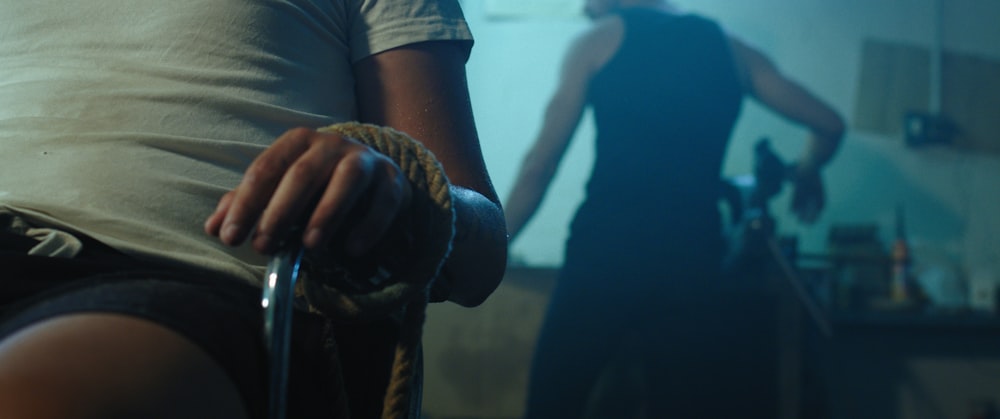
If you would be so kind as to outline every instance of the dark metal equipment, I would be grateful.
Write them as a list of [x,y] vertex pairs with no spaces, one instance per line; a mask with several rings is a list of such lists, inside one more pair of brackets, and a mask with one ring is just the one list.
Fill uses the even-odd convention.
[[769,138],[758,139],[754,149],[753,175],[723,179],[723,199],[730,208],[731,232],[729,236],[729,250],[723,261],[723,274],[728,275],[738,275],[750,272],[763,272],[764,266],[773,266],[792,290],[801,304],[824,335],[832,336],[832,329],[829,321],[823,310],[796,275],[793,261],[795,257],[794,252],[786,249],[775,235],[776,223],[769,209],[770,200],[779,194],[790,172],[790,167],[772,149]]

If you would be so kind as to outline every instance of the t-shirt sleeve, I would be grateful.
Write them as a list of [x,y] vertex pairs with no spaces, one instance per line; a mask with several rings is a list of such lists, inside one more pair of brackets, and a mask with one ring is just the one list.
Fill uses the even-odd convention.
[[473,38],[458,0],[354,0],[356,11],[349,30],[349,41],[352,62],[356,62],[371,55],[402,46],[419,42],[452,40],[460,42],[468,53],[471,49]]

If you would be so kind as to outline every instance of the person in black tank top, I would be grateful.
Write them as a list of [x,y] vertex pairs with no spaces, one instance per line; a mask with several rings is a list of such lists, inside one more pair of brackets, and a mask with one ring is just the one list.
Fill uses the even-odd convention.
[[[664,0],[588,0],[585,9],[596,23],[575,41],[565,59],[558,87],[548,106],[544,125],[525,159],[505,207],[511,241],[515,240],[538,207],[586,107],[592,107],[597,130],[596,156],[584,199],[572,221],[563,265],[539,337],[531,369],[526,418],[583,418],[589,397],[606,366],[622,348],[621,342],[637,341],[644,374],[642,396],[627,397],[649,417],[776,417],[777,394],[771,385],[774,350],[768,337],[756,332],[771,307],[759,292],[724,281],[719,272],[724,248],[717,204],[722,161],[744,97],[753,98],[781,115],[811,129],[808,148],[795,166],[793,211],[806,222],[814,221],[822,207],[823,192],[818,170],[832,158],[844,131],[842,119],[834,110],[784,75],[760,52],[729,35],[710,18],[679,12]],[[623,407],[615,417],[629,417]]]

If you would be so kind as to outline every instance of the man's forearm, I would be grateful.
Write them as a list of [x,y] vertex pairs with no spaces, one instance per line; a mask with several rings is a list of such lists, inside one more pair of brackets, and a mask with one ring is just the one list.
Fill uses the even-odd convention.
[[841,144],[844,131],[842,127],[823,131],[812,130],[808,143],[802,156],[798,162],[799,170],[808,171],[817,171],[828,163],[833,157]]
[[526,183],[519,179],[505,205],[505,209],[507,224],[507,230],[512,243],[537,210],[539,206],[545,191],[544,187],[540,187],[532,183]]

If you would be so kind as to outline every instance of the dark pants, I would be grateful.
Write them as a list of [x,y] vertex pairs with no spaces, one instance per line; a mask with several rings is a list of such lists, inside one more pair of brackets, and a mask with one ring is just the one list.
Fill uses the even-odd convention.
[[776,414],[777,384],[775,372],[776,340],[773,329],[773,301],[760,282],[745,278],[723,278],[717,274],[720,251],[690,252],[683,248],[655,259],[655,255],[637,255],[632,249],[616,253],[607,246],[594,246],[594,252],[572,247],[554,290],[536,348],[531,369],[526,419],[582,418],[594,387],[609,362],[621,351],[623,342],[636,343],[629,362],[641,365],[640,394],[623,397],[622,405],[620,418],[630,411],[643,411],[646,418],[773,418]]
[[[27,325],[58,316],[86,312],[119,313],[152,321],[171,329],[196,343],[220,365],[236,384],[252,418],[265,418],[267,403],[267,356],[262,337],[263,322],[259,288],[206,274],[165,269],[137,261],[98,245],[87,245],[88,252],[77,259],[57,259],[24,255],[19,249],[0,250],[0,305],[4,318],[0,325],[0,340]],[[294,317],[292,350],[290,358],[289,418],[331,418],[340,400],[335,397],[342,385],[347,385],[352,418],[378,418],[389,374],[397,328],[392,320],[363,325],[334,324],[321,316],[299,311]]]

